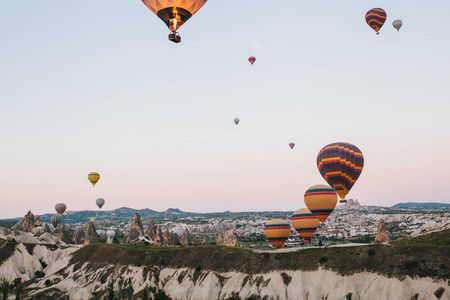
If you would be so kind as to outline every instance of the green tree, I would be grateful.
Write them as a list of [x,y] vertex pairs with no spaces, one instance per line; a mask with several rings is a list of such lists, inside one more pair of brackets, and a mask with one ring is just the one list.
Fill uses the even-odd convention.
[[3,298],[4,299],[8,299],[8,296],[10,287],[10,283],[5,279],[3,279],[0,283],[0,290],[2,294]]

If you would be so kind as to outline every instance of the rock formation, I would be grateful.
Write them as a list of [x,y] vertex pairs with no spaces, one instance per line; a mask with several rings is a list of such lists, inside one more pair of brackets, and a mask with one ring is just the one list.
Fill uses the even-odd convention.
[[174,245],[178,245],[181,244],[180,241],[178,234],[177,234],[173,232],[171,234],[172,238],[172,242]]
[[46,223],[45,222],[43,226],[44,230],[44,233],[51,233],[51,230],[48,224]]
[[161,226],[156,226],[156,231],[154,241],[157,242],[161,243],[163,242],[163,238],[162,231],[160,227]]
[[145,233],[145,236],[151,240],[153,241],[155,240],[156,232],[156,227],[153,220],[151,220],[149,224]]
[[377,234],[375,239],[375,243],[381,243],[385,244],[389,243],[389,239],[388,235],[386,231],[385,224],[383,219],[380,219],[380,222],[379,222]]
[[18,230],[20,231],[31,232],[32,229],[35,228],[35,221],[34,216],[30,210],[18,223],[13,226],[12,230],[14,231]]
[[239,247],[239,243],[236,236],[235,235],[233,230],[229,230],[224,233],[219,233],[219,235],[217,239],[217,245],[231,246],[235,247]]
[[42,225],[40,221],[40,216],[37,216],[34,221],[35,226],[41,226]]
[[124,243],[132,243],[138,240],[143,237],[144,237],[144,232],[143,227],[140,216],[137,212],[136,214],[135,212],[133,221],[130,228],[130,232],[126,235],[125,236],[123,240]]
[[60,243],[63,242],[67,244],[72,244],[74,239],[74,233],[73,229],[68,226],[66,226],[63,224],[60,228],[59,232],[58,233],[58,240]]
[[74,243],[80,245],[80,244],[84,244],[85,238],[85,234],[81,228],[76,231],[74,239]]
[[164,231],[162,243],[165,244],[171,244],[173,243],[172,238],[170,233],[169,228],[165,228],[167,229]]
[[186,227],[185,231],[184,231],[180,241],[183,246],[189,246],[191,243],[190,233],[189,232],[187,228]]
[[89,222],[88,227],[87,227],[85,236],[84,245],[86,245],[98,243],[99,237],[99,236],[96,231],[96,229],[94,225],[94,222]]

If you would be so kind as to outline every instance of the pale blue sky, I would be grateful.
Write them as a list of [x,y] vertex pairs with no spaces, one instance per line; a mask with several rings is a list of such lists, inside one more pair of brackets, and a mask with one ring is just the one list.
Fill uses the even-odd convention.
[[[0,1],[0,189],[1,217],[23,216],[29,208],[36,213],[52,212],[56,202],[65,202],[70,210],[95,209],[95,199],[102,196],[106,201],[104,210],[125,206],[163,210],[173,206],[188,211],[295,210],[304,206],[303,193],[312,185],[324,183],[315,165],[317,153],[324,145],[338,141],[354,143],[365,155],[365,166],[362,175],[348,196],[368,205],[392,205],[398,202],[419,201],[450,202],[446,188],[450,178],[450,145],[449,24],[446,20],[450,1],[325,1],[211,0],[179,30],[183,42],[175,45],[167,40],[169,29],[139,1],[15,1]],[[388,19],[379,36],[364,22],[364,14],[375,6],[387,10]],[[95,189],[88,186],[87,173],[98,171],[102,177]],[[399,33],[390,24],[399,17],[405,23]],[[258,58],[252,67],[246,59],[252,55]],[[293,151],[287,146],[292,140],[297,144]],[[235,116],[242,120],[237,127],[233,122]]]

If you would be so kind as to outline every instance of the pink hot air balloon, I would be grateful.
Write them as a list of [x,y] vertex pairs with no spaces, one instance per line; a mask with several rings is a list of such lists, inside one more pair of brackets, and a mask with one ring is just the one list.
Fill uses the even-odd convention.
[[294,148],[295,144],[296,143],[292,142],[290,144],[289,142],[289,146],[292,150]]
[[256,60],[257,59],[253,56],[250,56],[248,59],[249,62],[253,65]]

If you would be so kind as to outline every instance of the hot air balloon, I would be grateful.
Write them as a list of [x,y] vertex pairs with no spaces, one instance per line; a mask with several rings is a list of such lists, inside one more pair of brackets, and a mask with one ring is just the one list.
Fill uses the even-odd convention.
[[105,204],[105,200],[103,198],[100,198],[96,199],[96,205],[101,209],[104,204]]
[[305,203],[309,210],[319,221],[324,222],[333,211],[337,203],[337,196],[335,191],[331,187],[324,185],[316,185],[311,187],[305,192],[304,199]]
[[291,217],[292,225],[301,237],[308,243],[312,236],[320,225],[319,219],[315,216],[306,208],[301,208],[303,209],[296,210]]
[[280,219],[273,219],[265,224],[264,232],[269,240],[276,249],[280,249],[283,246],[290,234],[290,227],[289,223],[284,220]]
[[106,235],[108,238],[112,238],[113,239],[116,235],[116,231],[112,230],[108,230],[107,232],[106,230]]
[[171,31],[169,35],[169,40],[173,42],[177,43],[181,42],[181,38],[177,32],[178,29],[201,8],[208,0],[142,0],[145,5],[156,15],[164,22]]
[[88,174],[88,180],[92,183],[93,187],[94,187],[97,182],[99,181],[100,177],[99,173],[95,172],[92,172]]
[[295,146],[295,143],[294,142],[290,142],[292,143],[289,143],[289,146],[292,150]]
[[379,8],[373,8],[367,12],[365,18],[366,22],[377,34],[378,35],[381,28],[384,24],[386,20],[387,16],[386,12],[383,9]]
[[402,26],[402,21],[398,19],[396,20],[394,20],[392,24],[394,28],[398,31],[399,31],[399,30]]
[[106,238],[106,231],[102,230],[103,229],[100,229],[96,230],[97,234],[102,238]]
[[96,219],[93,217],[91,217],[90,220],[90,222],[94,223]]
[[253,65],[256,60],[257,59],[253,56],[250,56],[248,59],[249,62]]
[[237,126],[240,121],[238,118],[237,118],[236,119],[235,117],[234,122]]
[[347,202],[344,199],[360,175],[362,171],[364,163],[364,159],[360,150],[354,145],[347,143],[334,143],[328,145],[321,149],[317,157],[317,166],[322,176],[341,198],[341,202]]
[[56,211],[59,215],[60,216],[64,213],[66,209],[66,205],[63,203],[59,203],[55,205],[55,209]]
[[55,215],[51,217],[50,220],[54,228],[55,227],[56,229],[57,225],[61,222],[61,219],[59,215]]

